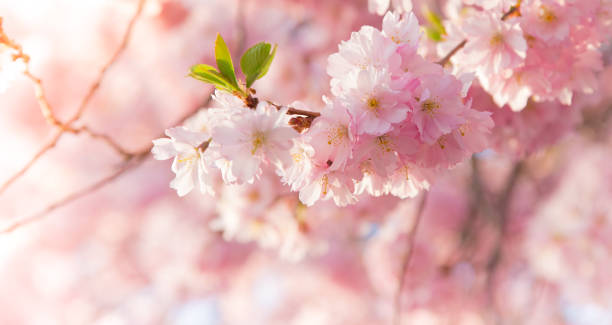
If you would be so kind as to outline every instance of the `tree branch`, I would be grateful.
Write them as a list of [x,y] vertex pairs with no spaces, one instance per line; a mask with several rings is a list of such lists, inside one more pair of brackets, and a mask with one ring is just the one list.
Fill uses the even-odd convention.
[[[67,205],[80,198],[92,193],[105,186],[117,179],[126,172],[140,165],[150,154],[153,145],[149,144],[146,148],[134,153],[126,153],[124,165],[113,173],[93,184],[73,192],[65,197],[51,204],[35,214],[25,217],[14,222],[8,226],[0,229],[0,234],[4,234],[12,232],[17,229],[32,222],[40,220],[49,213],[57,209]],[[181,116],[174,125],[182,124],[185,120],[197,112],[202,107],[198,106]],[[203,105],[207,107],[212,99],[210,91]],[[164,137],[163,132],[157,137]],[[64,133],[58,133],[60,136]]]
[[423,192],[423,196],[419,204],[413,224],[408,234],[407,245],[405,254],[402,259],[402,263],[400,271],[398,287],[397,288],[394,299],[394,311],[392,324],[397,325],[401,324],[401,315],[402,293],[405,283],[406,276],[414,250],[416,234],[422,217],[427,197],[427,192]]
[[436,63],[442,66],[445,66],[455,54],[465,46],[468,40],[466,39],[465,39],[462,41],[449,52],[449,53]]
[[[319,117],[321,114],[318,112],[311,111],[299,109],[291,107],[288,107],[287,115],[301,115],[313,118]],[[280,110],[283,106],[282,105],[276,104],[268,100],[266,100],[266,102]]]
[[49,213],[70,203],[80,198],[92,193],[105,186],[111,183],[122,175],[127,171],[141,164],[148,155],[148,151],[143,151],[137,155],[133,156],[132,160],[114,172],[98,181],[86,187],[74,192],[55,202],[40,211],[29,216],[18,220],[0,230],[0,235],[9,233],[25,225],[41,219]]
[[496,270],[502,260],[502,251],[504,240],[506,235],[508,219],[508,208],[510,203],[518,180],[523,171],[524,165],[524,161],[520,161],[515,163],[512,169],[504,187],[499,197],[497,207],[497,215],[495,220],[497,223],[498,236],[492,253],[486,265],[486,275],[485,282],[488,299],[487,299],[497,323],[500,323],[500,317],[495,300],[495,290],[493,281],[494,281]]
[[36,97],[40,107],[41,112],[47,123],[55,127],[59,130],[48,143],[38,150],[34,156],[19,170],[0,185],[0,195],[13,183],[22,176],[47,152],[56,146],[62,136],[65,132],[78,133],[82,131],[95,138],[102,139],[124,157],[126,157],[126,151],[107,135],[93,133],[89,128],[85,126],[79,129],[71,126],[74,122],[80,119],[86,107],[96,92],[110,67],[116,62],[120,55],[126,48],[130,39],[134,25],[141,13],[146,0],[139,0],[137,9],[129,22],[120,44],[108,62],[104,65],[95,81],[93,82],[74,115],[64,124],[54,115],[52,107],[46,97],[44,89],[41,79],[35,76],[30,72],[29,63],[29,56],[23,52],[20,45],[10,40],[1,27],[2,20],[0,20],[0,42],[9,46],[19,52],[14,56],[14,60],[22,59],[26,66],[24,75],[33,82]]

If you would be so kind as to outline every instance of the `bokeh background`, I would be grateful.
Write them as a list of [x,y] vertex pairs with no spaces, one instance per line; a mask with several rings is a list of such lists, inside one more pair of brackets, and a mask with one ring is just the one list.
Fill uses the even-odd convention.
[[[367,0],[147,0],[143,5],[137,0],[0,0],[4,31],[30,55],[30,69],[42,82],[47,99],[59,121],[70,120],[96,80],[101,82],[74,126],[85,127],[91,132],[66,133],[21,176],[0,191],[0,270],[0,324],[202,324],[390,324],[399,313],[403,324],[577,324],[591,325],[612,324],[612,130],[611,126],[612,70],[607,68],[599,74],[601,88],[596,94],[577,97],[570,108],[555,104],[533,104],[518,114],[495,106],[486,93],[474,86],[475,105],[492,111],[496,125],[489,149],[445,174],[432,186],[426,199],[364,198],[357,205],[341,209],[326,201],[306,210],[273,175],[266,175],[258,186],[221,187],[215,199],[195,192],[181,199],[168,185],[173,177],[168,161],[154,161],[148,154],[153,139],[210,103],[211,87],[185,76],[193,63],[212,62],[214,37],[221,32],[235,54],[262,40],[280,45],[269,74],[257,84],[258,95],[286,105],[298,99],[314,110],[322,108],[321,96],[328,93],[327,57],[362,24],[380,27],[381,17],[369,12]],[[0,82],[6,89],[0,96],[0,181],[4,184],[55,138],[58,131],[42,116],[32,80],[1,66]],[[443,15],[445,4],[434,1],[412,1],[420,19],[423,5]],[[131,20],[133,24],[128,42],[102,76],[100,72],[119,49]],[[423,217],[414,235],[410,234],[423,201]],[[413,248],[409,266],[402,267],[409,246]],[[400,275],[406,275],[402,291],[396,292]],[[610,51],[604,46],[604,62],[610,61]],[[120,150],[98,135],[110,137]]]

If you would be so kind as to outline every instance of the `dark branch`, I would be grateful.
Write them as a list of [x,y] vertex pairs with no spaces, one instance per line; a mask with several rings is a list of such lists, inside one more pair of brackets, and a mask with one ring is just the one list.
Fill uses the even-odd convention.
[[408,234],[407,245],[405,255],[403,256],[402,263],[400,270],[398,287],[397,288],[394,299],[394,311],[392,324],[397,325],[401,324],[401,318],[402,292],[405,285],[406,273],[408,270],[414,250],[416,234],[422,217],[426,202],[427,196],[427,192],[423,192],[423,196],[421,201],[418,206],[414,222]]

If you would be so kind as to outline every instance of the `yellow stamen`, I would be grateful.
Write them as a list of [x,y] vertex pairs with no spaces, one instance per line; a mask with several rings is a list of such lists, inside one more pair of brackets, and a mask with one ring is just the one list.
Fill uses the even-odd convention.
[[388,152],[392,151],[392,147],[391,146],[392,144],[389,138],[385,135],[384,135],[376,138],[376,142],[384,151]]
[[438,138],[437,142],[441,149],[445,149],[446,144],[446,140],[445,136],[440,136],[442,137]]
[[196,159],[198,158],[199,154],[197,151],[194,153],[193,153],[185,155],[180,155],[177,157],[178,159],[177,161],[180,163],[191,163]]
[[422,111],[425,112],[431,116],[433,116],[434,115],[436,110],[440,108],[440,104],[434,100],[430,99],[428,99],[421,103],[422,109]]
[[300,163],[298,162],[302,161],[302,154],[300,153],[295,153],[291,155],[293,159],[296,163]]
[[503,35],[500,33],[496,33],[490,40],[490,45],[494,46],[499,45],[502,43],[503,43],[504,39]]
[[321,180],[322,184],[322,193],[323,195],[327,195],[328,189],[328,181],[329,183],[328,176],[326,175],[324,175]]
[[410,169],[407,165],[403,165],[402,168],[402,170],[404,173],[406,181],[409,181],[410,179],[410,175],[411,177],[410,172],[411,170]]
[[258,149],[262,147],[265,141],[265,135],[261,132],[256,132],[254,135],[254,137],[252,143],[253,147],[251,151],[252,155],[254,155],[257,151]]
[[372,97],[367,100],[367,104],[370,110],[374,110],[375,111],[379,109],[380,104],[377,98],[373,97]]
[[348,135],[348,131],[346,127],[342,125],[337,125],[337,126],[328,130],[328,144],[337,146],[337,145],[341,144]]
[[261,196],[259,191],[257,190],[252,190],[247,193],[247,198],[249,202],[257,202],[260,198]]
[[461,136],[465,136],[465,135],[471,128],[469,124],[462,124],[458,129],[459,133],[460,131]]
[[557,16],[555,14],[549,7],[542,5],[539,9],[539,18],[545,22],[547,23],[551,23],[557,20]]

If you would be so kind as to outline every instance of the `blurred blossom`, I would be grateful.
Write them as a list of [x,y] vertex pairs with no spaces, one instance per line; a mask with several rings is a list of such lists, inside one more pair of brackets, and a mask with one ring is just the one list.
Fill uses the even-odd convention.
[[[179,325],[256,324],[325,325],[408,324],[431,325],[543,324],[612,325],[612,163],[612,72],[611,61],[612,2],[608,0],[522,0],[520,10],[508,13],[518,2],[506,0],[325,0],[148,0],[134,23],[130,41],[108,70],[74,128],[87,127],[90,131],[67,132],[16,181],[2,188],[58,131],[42,116],[33,82],[24,74],[25,63],[4,38],[0,44],[0,227],[33,216],[35,220],[0,236],[0,324],[175,324]],[[104,66],[114,54],[138,5],[138,0],[86,1],[0,0],[3,31],[29,55],[28,69],[40,81],[53,113],[61,123],[70,119]],[[218,32],[225,38],[237,69],[243,51],[261,41],[279,45],[268,74],[254,85],[260,106],[252,110],[242,99],[185,76],[194,63],[214,64],[214,42]],[[320,114],[299,131],[291,127],[290,107]],[[80,198],[63,200],[126,166],[131,168]],[[108,136],[126,152],[120,152],[97,134]],[[454,56],[443,58],[465,40]]]

